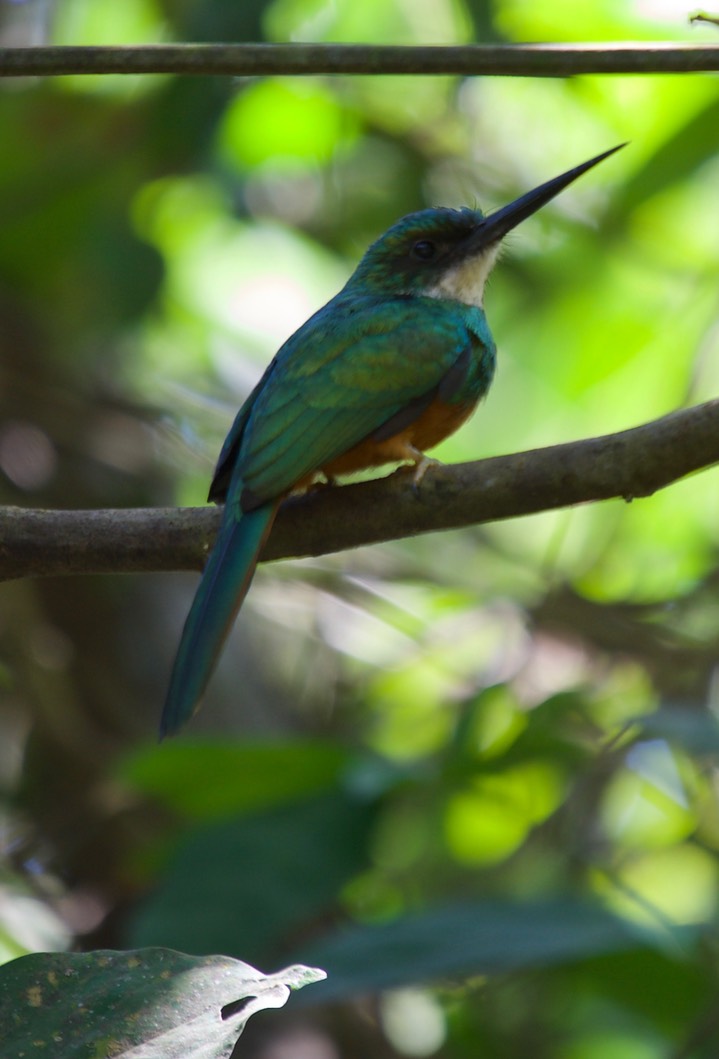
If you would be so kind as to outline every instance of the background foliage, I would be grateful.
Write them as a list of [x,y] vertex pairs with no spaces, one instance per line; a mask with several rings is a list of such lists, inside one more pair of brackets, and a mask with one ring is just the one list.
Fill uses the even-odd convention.
[[[196,580],[192,575],[33,581],[3,585],[0,624],[2,847],[0,854],[0,952],[6,959],[41,948],[166,945],[194,953],[224,952],[271,970],[297,959],[326,967],[330,975],[285,1013],[253,1019],[237,1053],[267,1058],[418,1055],[640,1059],[715,1056],[719,1037],[716,916],[719,879],[716,664],[719,658],[719,500],[711,472],[632,505],[615,502],[260,570],[201,714],[184,736],[158,748],[154,735],[171,659]],[[452,462],[623,429],[719,390],[717,78],[652,76],[554,80],[420,78],[197,79],[104,77],[4,83],[0,97],[0,501],[30,506],[93,508],[203,502],[215,455],[235,410],[280,342],[342,284],[367,243],[398,216],[427,204],[495,206],[623,139],[632,143],[514,233],[485,298],[500,352],[499,378],[481,412],[436,454]],[[249,39],[461,43],[469,41],[687,39],[685,5],[454,0],[58,0],[58,4],[2,4],[6,42],[45,32],[55,44]]]

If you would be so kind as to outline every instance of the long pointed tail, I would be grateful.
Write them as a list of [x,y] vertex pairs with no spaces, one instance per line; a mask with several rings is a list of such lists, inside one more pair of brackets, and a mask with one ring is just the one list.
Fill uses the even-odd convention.
[[234,511],[227,509],[216,543],[211,553],[185,623],[173,669],[160,723],[160,738],[176,732],[194,713],[219,656],[226,638],[251,582],[258,556],[272,526],[279,504],[271,503],[237,518]]

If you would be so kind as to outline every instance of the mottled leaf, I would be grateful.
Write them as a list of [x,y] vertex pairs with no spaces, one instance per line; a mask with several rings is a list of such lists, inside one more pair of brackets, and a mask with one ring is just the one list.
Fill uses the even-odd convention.
[[0,1029],[3,1059],[18,1059],[41,1054],[73,1059],[222,1059],[229,1056],[250,1015],[260,1010],[284,1006],[290,991],[326,977],[322,970],[297,965],[268,976],[246,963],[223,956],[193,957],[168,949],[152,948],[122,952],[103,950],[84,954],[34,953],[0,967]]

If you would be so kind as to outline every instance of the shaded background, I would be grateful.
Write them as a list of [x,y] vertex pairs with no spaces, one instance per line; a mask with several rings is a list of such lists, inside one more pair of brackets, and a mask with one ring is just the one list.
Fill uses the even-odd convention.
[[[716,799],[719,521],[716,475],[707,472],[633,505],[615,502],[260,569],[201,713],[181,737],[158,747],[154,738],[168,671],[197,577],[188,574],[11,582],[0,591],[0,955],[7,959],[33,949],[161,944],[196,953],[225,952],[271,970],[298,959],[328,968],[329,981],[250,1024],[237,1054],[294,1059],[411,1055],[641,1059],[716,1055],[719,1036],[716,914],[719,879],[719,816]],[[715,76],[547,79],[79,77],[0,85],[0,501],[31,507],[93,508],[203,503],[217,450],[237,408],[282,340],[342,285],[367,244],[400,215],[428,204],[496,206],[619,141],[632,143],[513,233],[487,290],[486,307],[500,351],[498,380],[478,415],[436,452],[444,461],[465,460],[621,429],[717,394],[719,379],[719,90]],[[494,0],[68,0],[3,4],[4,43],[134,43],[182,40],[325,40],[408,44],[560,40],[718,40],[712,28],[689,31],[684,4]]]

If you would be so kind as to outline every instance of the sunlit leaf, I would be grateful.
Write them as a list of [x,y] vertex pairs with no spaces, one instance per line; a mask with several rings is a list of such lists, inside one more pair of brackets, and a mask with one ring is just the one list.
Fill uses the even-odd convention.
[[526,837],[532,827],[547,817],[560,803],[564,788],[563,778],[559,770],[553,764],[537,761],[476,779],[472,783],[449,798],[446,809],[445,829],[449,850],[460,862],[472,864],[492,864],[504,859],[514,851]]
[[223,956],[193,957],[167,949],[157,948],[124,952],[103,950],[87,953],[30,954],[0,968],[0,1023],[3,1029],[3,1057],[17,1059],[42,1051],[68,1059],[92,1059],[101,1055],[129,1059],[226,1059],[250,1016],[260,1010],[284,1006],[291,990],[324,979],[324,971],[297,965],[268,976],[248,964]]
[[715,857],[698,845],[685,842],[667,848],[653,849],[623,858],[616,871],[607,876],[595,872],[595,887],[611,908],[641,924],[655,927],[666,923],[685,925],[713,921],[718,906],[719,870]]
[[271,161],[274,168],[294,164],[322,164],[328,161],[339,146],[347,147],[356,134],[356,120],[321,83],[304,79],[299,81],[281,80],[264,80],[252,85],[239,94],[226,112],[220,132],[220,148],[224,157],[242,167],[250,167]]

